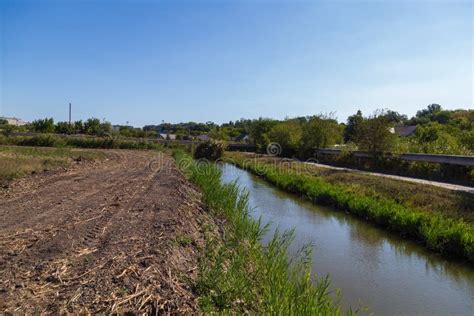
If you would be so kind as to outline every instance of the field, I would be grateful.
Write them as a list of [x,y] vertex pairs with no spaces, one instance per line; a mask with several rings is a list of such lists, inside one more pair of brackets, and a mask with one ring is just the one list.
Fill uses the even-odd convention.
[[97,162],[102,160],[106,157],[103,152],[76,149],[56,148],[24,147],[8,146],[0,146],[0,184],[6,186],[9,181],[27,174],[70,168],[77,164]]
[[291,232],[277,234],[266,248],[260,242],[266,226],[250,219],[246,195],[235,185],[221,185],[218,169],[211,164],[198,164],[184,151],[174,150],[172,159],[169,153],[149,150],[121,150],[21,147],[0,147],[0,158],[2,162],[4,188],[0,190],[0,310],[15,313],[164,313],[182,314],[205,313],[271,313],[277,311],[339,315],[341,309],[329,290],[329,278],[314,279],[309,268],[309,250],[304,248],[298,258],[288,258],[287,250],[292,238]]
[[[196,296],[190,288],[197,274],[198,252],[205,238],[201,227],[212,221],[203,211],[199,193],[176,168],[169,156],[147,151],[110,150],[106,151],[86,151],[69,149],[1,148],[1,159],[10,161],[9,167],[4,167],[6,178],[43,170],[45,165],[54,167],[50,172],[38,172],[19,179],[9,181],[9,189],[0,192],[0,310],[19,313],[46,312],[54,313],[75,312],[96,312],[105,313],[129,311],[190,313],[196,310]],[[76,164],[77,157],[88,157],[90,163]]]
[[474,198],[471,194],[453,191],[412,183],[343,171],[323,169],[273,157],[251,155],[239,153],[227,153],[227,160],[263,177],[284,190],[302,195],[318,203],[327,204],[361,217],[423,243],[429,248],[447,255],[452,255],[462,257],[474,262],[474,243],[473,212]]

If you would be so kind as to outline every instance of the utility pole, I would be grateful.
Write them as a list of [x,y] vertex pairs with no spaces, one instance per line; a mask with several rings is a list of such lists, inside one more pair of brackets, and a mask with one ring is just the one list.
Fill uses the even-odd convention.
[[72,109],[71,110],[71,106],[72,108],[71,103],[69,103],[69,124],[70,126],[72,122],[71,121],[71,111]]

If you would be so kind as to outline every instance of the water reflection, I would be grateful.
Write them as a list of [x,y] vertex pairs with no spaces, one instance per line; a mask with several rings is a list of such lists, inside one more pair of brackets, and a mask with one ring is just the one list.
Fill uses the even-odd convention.
[[250,214],[256,218],[261,217],[264,223],[272,222],[270,232],[277,228],[282,229],[296,228],[295,242],[290,250],[295,251],[310,242],[313,246],[313,272],[323,276],[329,273],[333,279],[333,285],[343,290],[343,305],[357,306],[360,300],[377,314],[398,315],[420,314],[425,315],[470,315],[474,309],[474,268],[466,263],[450,261],[430,252],[413,242],[405,240],[395,235],[373,226],[359,219],[339,211],[314,205],[310,202],[272,187],[257,177],[227,164],[223,172],[222,181],[229,182],[238,179],[238,184],[250,192],[249,203],[254,209]]

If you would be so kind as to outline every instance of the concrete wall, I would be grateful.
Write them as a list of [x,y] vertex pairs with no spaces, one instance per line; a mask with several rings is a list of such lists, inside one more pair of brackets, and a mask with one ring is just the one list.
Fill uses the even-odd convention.
[[[415,161],[437,163],[457,165],[468,166],[474,166],[474,156],[445,155],[434,154],[430,154],[408,153],[399,155],[395,155],[391,153],[386,153],[385,156],[389,158],[392,157],[396,157],[402,160],[411,161]],[[317,152],[318,155],[341,155],[341,150],[337,149],[318,149]],[[350,153],[355,157],[370,157],[369,153],[361,151],[354,151]]]

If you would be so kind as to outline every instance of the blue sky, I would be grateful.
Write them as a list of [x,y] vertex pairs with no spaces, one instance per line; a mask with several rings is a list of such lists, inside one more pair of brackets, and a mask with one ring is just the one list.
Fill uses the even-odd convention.
[[334,112],[341,122],[358,109],[368,114],[379,108],[389,108],[410,115],[431,103],[438,103],[447,108],[473,108],[473,2],[423,1],[338,1],[334,2],[234,1],[16,1],[0,0],[0,115],[15,116],[30,120],[41,117],[53,117],[57,120],[67,120],[67,103],[73,103],[73,119],[83,119],[94,116],[118,124],[129,123],[138,126],[166,121],[175,122],[194,120],[222,122],[243,118],[271,117],[278,118]]

